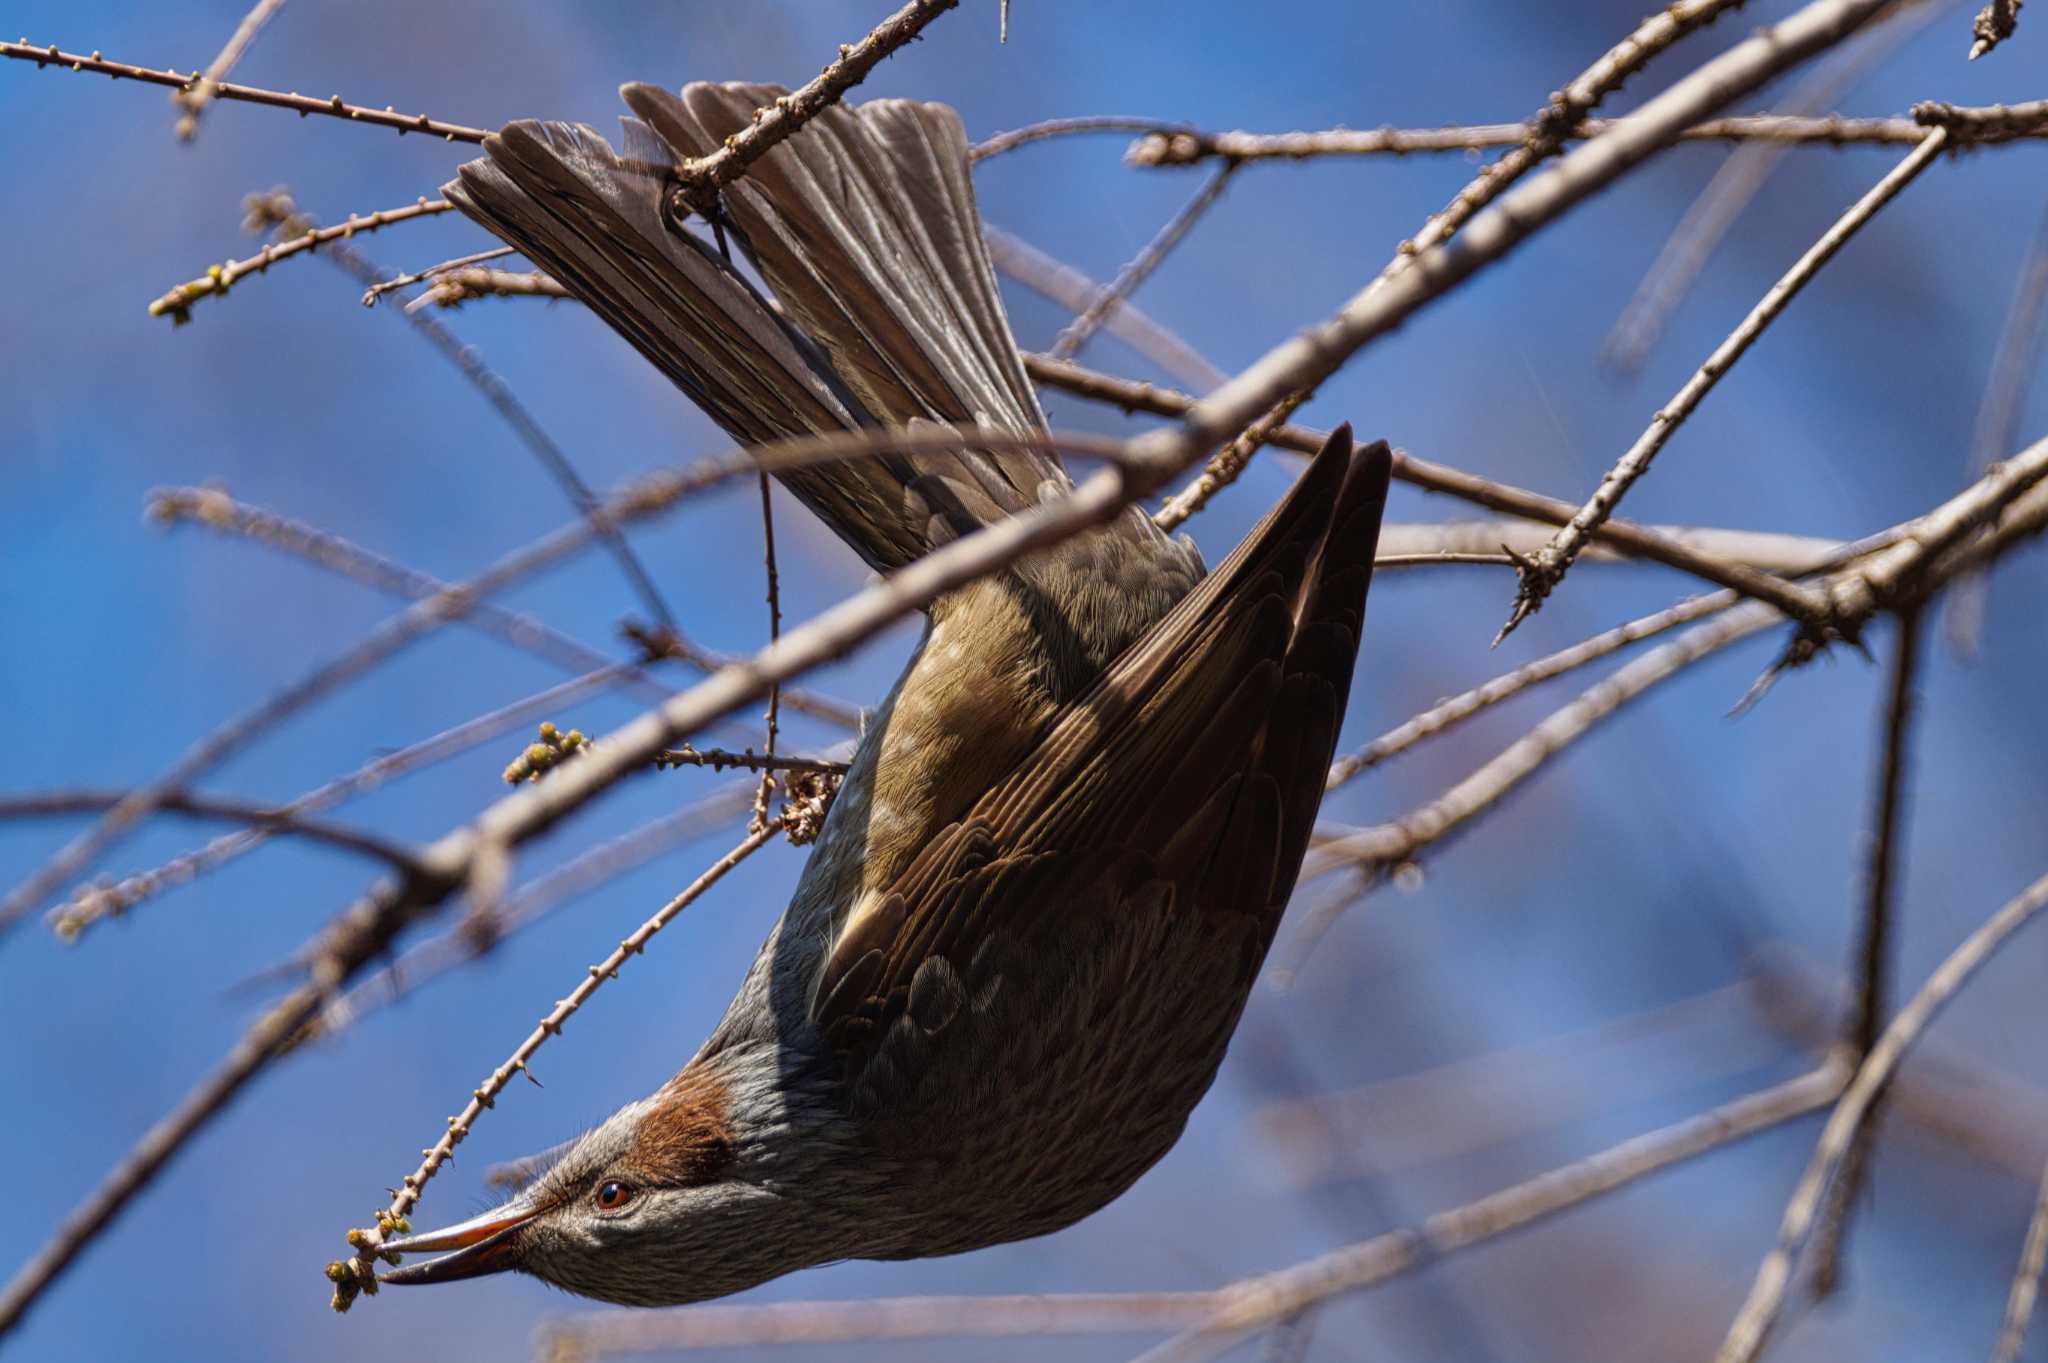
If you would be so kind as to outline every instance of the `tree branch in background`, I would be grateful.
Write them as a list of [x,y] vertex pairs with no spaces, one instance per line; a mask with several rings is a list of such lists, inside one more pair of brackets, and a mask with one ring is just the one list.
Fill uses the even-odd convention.
[[[326,100],[221,81],[207,85],[207,98],[260,104],[292,111],[303,117],[316,114],[396,130],[399,134],[420,133],[453,142],[481,143],[490,131],[432,119],[425,115],[403,115],[389,108],[378,110],[345,102],[338,94]],[[64,52],[56,44],[40,47],[23,43],[0,42],[0,58],[33,62],[39,67],[55,66],[76,73],[84,72],[168,87],[185,94],[196,93],[205,77],[197,73],[183,77],[173,70],[160,70],[102,59],[98,52],[87,54]]]
[[261,30],[283,6],[284,0],[256,0],[204,74],[193,81],[190,87],[173,93],[172,99],[183,111],[174,129],[181,140],[190,141],[196,135],[199,118],[207,104],[216,96],[220,83],[240,60]]
[[2044,876],[2004,906],[1956,948],[1887,1027],[1835,1107],[1781,1221],[1777,1241],[1759,1269],[1750,1294],[1715,1357],[1715,1363],[1751,1363],[1757,1357],[1782,1308],[1795,1259],[1812,1228],[1822,1195],[1836,1174],[1870,1108],[1904,1056],[1954,994],[2018,930],[2048,904],[2048,876]]
[[1831,258],[1889,202],[1924,171],[1947,144],[1947,134],[1938,128],[1829,228],[1772,287],[1672,398],[1657,411],[1649,425],[1603,480],[1585,504],[1543,549],[1521,567],[1517,594],[1509,617],[1495,640],[1496,645],[1539,608],[1562,579],[1594,530],[1604,523],[1669,439],[1732,367]]
[[1103,323],[1108,315],[1130,297],[1161,265],[1206,211],[1219,200],[1237,169],[1237,162],[1226,161],[1191,198],[1120,271],[1110,285],[1100,289],[1056,338],[1048,351],[1054,359],[1070,360]]
[[[1887,1015],[1899,863],[1905,838],[1903,809],[1908,776],[1910,726],[1913,715],[1920,657],[1922,610],[1911,607],[1898,615],[1875,810],[1875,831],[1864,879],[1865,903],[1855,960],[1856,1000],[1842,1043],[1859,1062],[1875,1046]],[[1870,1164],[1885,1094],[1878,1092],[1867,1120],[1859,1127],[1823,1214],[1812,1279],[1816,1297],[1829,1297],[1839,1285],[1843,1242]]]
[[[1791,140],[1759,137],[1737,146],[1693,201],[1637,287],[1601,347],[1601,363],[1625,375],[1636,372],[1657,343],[1680,302],[1700,276],[1709,257],[1796,142]],[[1813,70],[1787,93],[1780,112],[1770,117],[1806,124],[1871,123],[1910,147],[1924,141],[1925,130],[1910,119],[1850,120],[1808,117],[1837,102],[1866,75],[1951,6],[1955,0],[1905,0],[1873,19],[1864,32]]]

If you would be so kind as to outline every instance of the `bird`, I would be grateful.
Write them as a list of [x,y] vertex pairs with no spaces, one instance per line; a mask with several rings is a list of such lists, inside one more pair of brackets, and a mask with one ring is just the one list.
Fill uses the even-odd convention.
[[[1211,572],[1189,538],[1169,539],[1141,507],[935,599],[905,670],[867,724],[791,899],[711,1035],[671,1079],[570,1142],[505,1203],[452,1227],[383,1240],[390,1254],[436,1253],[382,1272],[383,1282],[427,1285],[516,1270],[583,1296],[640,1307],[706,1301],[829,1261],[943,1256],[1057,1231],[1108,1205],[1172,1148],[1214,1078],[1298,877],[1350,691],[1392,458],[1384,441],[1356,446],[1347,424],[1332,433],[1285,496]],[[895,98],[831,107],[754,163],[694,225],[673,167],[714,151],[787,93],[771,85],[624,85],[623,153],[586,125],[520,120],[493,134],[445,192],[462,211],[552,275],[742,444],[864,428],[953,430],[963,447],[777,470],[776,477],[875,570],[886,574],[955,539],[1072,489],[1060,459],[1028,444],[974,448],[975,433],[1042,437],[1049,428],[1014,342],[980,230],[962,122],[950,107]]]

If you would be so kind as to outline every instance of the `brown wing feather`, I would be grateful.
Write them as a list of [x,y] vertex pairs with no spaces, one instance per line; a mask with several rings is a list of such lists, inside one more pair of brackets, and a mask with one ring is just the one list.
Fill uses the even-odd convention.
[[[977,946],[994,936],[1028,937],[1070,906],[1166,893],[1199,914],[1249,915],[1261,926],[1241,981],[1248,986],[1297,874],[1333,751],[1355,656],[1390,461],[1383,442],[1353,456],[1347,429],[1334,436],[1287,497],[1211,576],[1126,652],[1012,773],[930,842],[873,908],[851,922],[822,967],[813,1018],[856,1073],[901,1011],[922,966],[937,958],[965,977]],[[1123,887],[1104,899],[1105,875]]]

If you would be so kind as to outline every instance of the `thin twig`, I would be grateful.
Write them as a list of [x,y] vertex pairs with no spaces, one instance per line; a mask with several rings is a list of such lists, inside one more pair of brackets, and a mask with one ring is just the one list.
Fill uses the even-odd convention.
[[198,120],[205,107],[216,95],[220,83],[240,60],[259,32],[283,6],[284,0],[256,0],[204,74],[187,89],[176,92],[171,98],[183,111],[175,126],[176,136],[188,142],[196,135]]
[[[621,628],[624,635],[638,645],[648,658],[674,658],[707,675],[740,661],[735,656],[703,647],[676,631],[655,629],[638,622],[629,621]],[[860,706],[804,688],[782,685],[780,689],[781,701],[786,706],[843,729],[858,730],[863,722]]]
[[[764,472],[758,479],[764,540],[764,565],[769,623],[769,637],[771,644],[780,639],[781,616],[770,481]],[[769,820],[769,801],[776,784],[773,765],[762,765],[750,827],[757,829],[767,827]],[[764,716],[766,732],[764,751],[766,762],[773,763],[777,739],[781,688],[778,682],[769,685],[767,706]]]
[[1199,1326],[1144,1354],[1138,1363],[1199,1363],[1227,1349],[1245,1334],[1337,1296],[1363,1290],[1592,1199],[1676,1164],[1823,1108],[1843,1090],[1847,1067],[1832,1061],[1803,1076],[1751,1094],[1423,1221],[1269,1274],[1245,1279],[1216,1291],[1217,1310]]
[[1715,1363],[1749,1363],[1757,1357],[1782,1308],[1794,1261],[1812,1228],[1821,1197],[1842,1162],[1871,1105],[1905,1055],[1944,1006],[2007,939],[2048,904],[2048,875],[2044,875],[2003,907],[1959,945],[1893,1019],[1834,1108],[1784,1214],[1775,1244],[1761,1265],[1751,1291],[1715,1357]]
[[932,21],[956,6],[959,0],[912,0],[858,42],[839,46],[837,59],[825,67],[816,79],[755,112],[751,125],[728,138],[718,151],[676,167],[676,203],[686,211],[709,213],[723,188],[738,178],[751,163],[783,141],[859,83],[883,59],[918,36]]
[[2001,1331],[1991,1356],[1992,1363],[2017,1363],[2040,1289],[2044,1265],[2048,1260],[2048,1169],[2044,1169],[2040,1189],[2011,1286]]
[[206,296],[225,293],[239,278],[266,271],[273,263],[364,232],[450,211],[454,206],[447,200],[421,198],[412,205],[349,218],[344,222],[266,246],[254,256],[210,267],[204,275],[172,288],[148,306],[151,316],[168,315],[179,326],[190,320],[190,305]]
[[[418,1202],[424,1188],[465,1137],[484,1109],[491,1107],[515,1074],[525,1071],[532,1056],[610,978],[614,978],[629,957],[642,953],[648,941],[727,873],[781,831],[777,824],[765,824],[755,829],[627,937],[601,963],[591,966],[579,984],[554,1006],[510,1056],[475,1091],[461,1113],[448,1119],[447,1130],[423,1155],[421,1164],[406,1177],[390,1203],[387,1215],[394,1220],[405,1217]],[[355,1279],[337,1284],[335,1309],[345,1310],[357,1284],[374,1275],[374,1256],[362,1254],[348,1262],[356,1274]]]
[[[439,137],[452,142],[481,143],[490,131],[432,119],[425,115],[401,115],[388,107],[378,110],[345,102],[338,95],[323,99],[226,82],[214,82],[208,90],[209,98],[260,104],[287,109],[304,116],[315,114],[393,129],[402,135],[410,132]],[[64,52],[55,45],[39,47],[28,44],[0,42],[0,59],[32,61],[40,67],[51,66],[163,86],[190,92],[205,78],[197,73],[182,76],[173,70],[161,70],[101,59],[100,53],[83,54]]]
[[[983,235],[993,263],[1002,274],[1075,314],[1085,311],[1093,300],[1103,294],[1103,286],[1085,274],[996,226],[983,222]],[[1104,328],[1175,379],[1202,394],[1221,386],[1229,378],[1183,339],[1160,324],[1126,299],[1118,299],[1105,315]]]
[[737,769],[763,773],[788,772],[793,774],[844,775],[848,769],[848,763],[835,759],[737,752],[721,749],[699,749],[687,745],[678,749],[665,749],[655,754],[651,764],[660,771],[687,767],[707,768],[714,771]]
[[556,301],[574,299],[565,287],[546,274],[536,271],[510,271],[498,269],[463,267],[435,277],[433,283],[405,305],[408,312],[430,307],[455,308],[472,299],[491,297],[533,297]]
[[1195,195],[1191,197],[1119,272],[1057,336],[1048,351],[1054,359],[1072,359],[1103,322],[1109,313],[1134,294],[1146,279],[1159,268],[1205,212],[1219,200],[1238,167],[1238,163],[1226,160]]
[[[1920,655],[1922,610],[1913,607],[1899,613],[1888,693],[1875,815],[1876,825],[1866,872],[1864,910],[1855,959],[1856,998],[1843,1041],[1849,1055],[1860,1061],[1875,1045],[1887,1014],[1899,862],[1905,837],[1903,808],[1909,770],[1909,741]],[[1883,1093],[1877,1094],[1868,1119],[1859,1128],[1829,1198],[1817,1241],[1812,1282],[1816,1297],[1830,1296],[1839,1285],[1842,1251],[1856,1199],[1867,1174],[1882,1109]]]
[[[1257,453],[1296,410],[1313,395],[1309,390],[1302,390],[1286,397],[1220,450],[1184,488],[1167,499],[1152,519],[1163,530],[1171,532],[1205,507],[1217,493],[1234,482]],[[1385,560],[1376,560],[1376,566],[1384,565]]]
[[1562,579],[1593,531],[1606,521],[1635,482],[1647,471],[1658,452],[1731,368],[1811,280],[1861,228],[1935,160],[1949,140],[1945,130],[1937,129],[1864,195],[1821,236],[1773,286],[1652,420],[1569,523],[1522,568],[1515,602],[1496,644],[1539,608]]
[[448,260],[415,272],[397,274],[368,288],[361,299],[365,307],[373,307],[385,294],[421,283],[427,280],[489,260],[502,258],[516,253],[515,247],[499,246]]
[[1960,106],[1939,101],[1927,101],[1913,105],[1910,111],[1914,120],[1923,126],[1946,128],[1960,140],[1979,140],[2048,134],[2048,100],[2036,100],[2012,105]]

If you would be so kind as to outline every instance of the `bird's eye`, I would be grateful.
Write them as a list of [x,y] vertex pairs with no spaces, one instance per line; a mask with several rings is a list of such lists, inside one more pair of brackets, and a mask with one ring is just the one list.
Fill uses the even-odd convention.
[[599,1209],[609,1211],[620,1209],[632,1200],[635,1191],[630,1185],[617,1181],[608,1181],[599,1187],[595,1196],[596,1205]]

